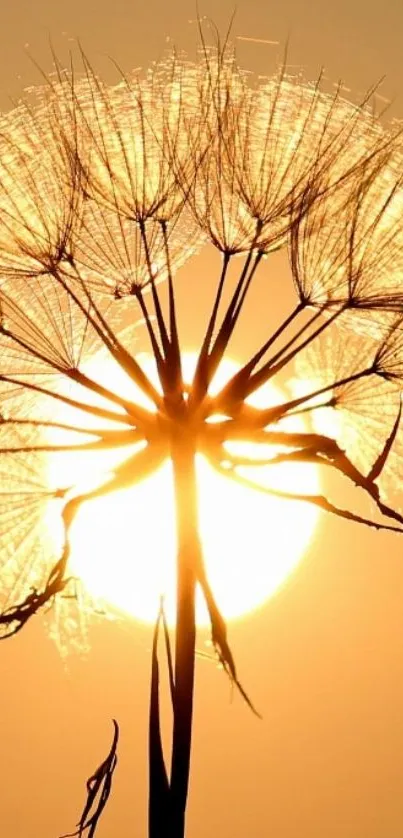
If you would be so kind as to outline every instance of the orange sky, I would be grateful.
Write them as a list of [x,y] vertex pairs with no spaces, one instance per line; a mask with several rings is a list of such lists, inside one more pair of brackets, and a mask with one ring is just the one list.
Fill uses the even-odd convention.
[[[230,636],[242,680],[264,717],[259,722],[230,690],[224,677],[210,662],[198,662],[193,767],[188,823],[188,838],[400,838],[403,831],[403,541],[396,536],[363,531],[356,526],[323,517],[307,555],[282,590],[261,611],[231,627]],[[146,741],[150,632],[133,621],[95,626],[91,632],[91,651],[85,660],[73,655],[64,663],[38,618],[17,637],[0,645],[1,702],[0,725],[0,825],[6,838],[53,838],[72,828],[81,811],[85,780],[106,752],[112,735],[111,716],[118,718],[121,728],[120,758],[111,801],[97,836],[105,838],[146,838]],[[162,53],[167,34],[181,47],[193,48],[196,30],[188,21],[196,16],[194,1],[128,0],[71,0],[67,5],[44,0],[15,0],[4,5],[0,35],[0,95],[3,105],[24,85],[36,82],[39,76],[24,54],[25,43],[43,66],[49,69],[48,32],[63,55],[67,37],[79,36],[95,64],[113,77],[106,55],[114,56],[124,69],[147,64]],[[385,96],[395,99],[394,114],[403,116],[401,39],[403,7],[398,0],[384,0],[383,4],[352,0],[268,3],[264,0],[239,0],[233,34],[281,41],[291,34],[290,63],[302,64],[310,77],[325,63],[329,79],[343,78],[357,96],[386,73]],[[215,261],[203,256],[179,276],[185,342],[191,343],[203,305],[208,299],[210,267]],[[240,62],[259,72],[266,72],[280,52],[274,47],[239,40]],[[278,261],[271,280],[268,262],[260,289],[267,305],[283,306],[285,275]],[[246,352],[257,329],[263,328],[266,311],[260,302],[251,309],[249,325],[240,334],[234,353]],[[231,0],[200,2],[200,8],[224,29],[232,10]],[[185,291],[192,282],[191,305]]]

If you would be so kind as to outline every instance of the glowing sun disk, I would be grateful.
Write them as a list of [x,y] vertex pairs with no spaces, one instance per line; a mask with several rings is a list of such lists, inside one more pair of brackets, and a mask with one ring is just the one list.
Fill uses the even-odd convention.
[[[160,598],[163,594],[169,622],[174,622],[175,607],[176,555],[175,514],[171,463],[167,461],[150,477],[139,484],[84,504],[73,523],[70,534],[71,550],[69,571],[81,578],[90,595],[147,622],[155,620]],[[207,572],[218,603],[226,619],[236,618],[260,606],[283,583],[302,555],[312,535],[318,515],[315,509],[305,504],[268,496],[240,485],[216,473],[203,456],[198,455],[196,464],[199,502],[199,524]],[[318,492],[318,471],[313,465],[300,463],[260,467],[258,474],[259,484],[293,492]],[[58,455],[56,466],[59,480],[66,485],[72,475],[78,488],[88,482],[88,462],[82,454]],[[263,387],[251,402],[264,407],[278,400],[280,394],[272,387]],[[221,364],[213,389],[221,387],[239,368],[232,360]],[[110,454],[96,453],[96,473],[110,469]],[[184,359],[185,379],[190,382],[196,358],[187,354]],[[257,453],[256,446],[238,442],[237,452],[253,458]],[[197,618],[199,625],[208,622],[206,610],[199,594],[197,605]],[[295,418],[287,425],[290,430],[304,429],[300,419]],[[153,376],[151,360],[146,357],[141,361],[149,376]],[[107,387],[109,371],[102,367],[102,378]],[[245,469],[241,472],[256,479],[256,471]]]

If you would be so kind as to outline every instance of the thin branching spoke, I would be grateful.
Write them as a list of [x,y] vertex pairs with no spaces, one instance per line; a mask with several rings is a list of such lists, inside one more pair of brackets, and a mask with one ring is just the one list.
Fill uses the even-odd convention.
[[241,475],[235,471],[222,466],[220,461],[210,457],[209,461],[218,473],[246,488],[252,489],[271,497],[281,498],[285,500],[296,501],[310,504],[315,506],[338,517],[379,530],[385,530],[399,533],[403,533],[403,527],[398,527],[373,520],[362,516],[348,509],[343,509],[336,506],[323,495],[306,494],[284,491],[264,486],[258,482]]

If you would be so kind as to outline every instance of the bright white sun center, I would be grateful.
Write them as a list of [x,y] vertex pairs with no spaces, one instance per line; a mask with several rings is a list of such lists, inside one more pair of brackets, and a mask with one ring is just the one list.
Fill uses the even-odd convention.
[[[71,547],[69,571],[80,578],[90,595],[143,621],[154,622],[162,594],[168,620],[174,622],[175,607],[176,557],[175,514],[171,463],[166,462],[153,475],[139,484],[84,504],[72,525],[70,537]],[[227,477],[218,475],[202,456],[197,456],[197,469],[200,518],[199,523],[207,573],[218,603],[226,619],[233,619],[261,606],[286,579],[301,557],[312,535],[318,516],[317,510],[305,503],[283,500],[237,484]],[[297,463],[259,467],[259,471],[244,468],[241,474],[259,480],[260,484],[290,492],[317,493],[319,480],[316,466]],[[57,471],[59,485],[69,485],[72,477],[79,492],[90,483],[97,484],[97,476],[88,474],[95,462],[97,475],[110,468],[111,454],[98,452],[89,456],[73,453],[57,455],[53,468]],[[212,392],[217,390],[240,368],[234,361],[223,361],[213,383]],[[249,401],[256,406],[267,406],[279,400],[280,395],[276,388],[265,386]],[[105,365],[101,375],[92,364],[91,373],[107,386],[116,385],[116,368],[109,373]],[[195,365],[195,356],[189,354],[184,357],[184,378],[190,382]],[[200,626],[209,621],[200,593],[197,604],[197,620]],[[236,453],[256,458],[256,445],[238,444]],[[295,417],[282,424],[284,430],[304,430],[301,420]],[[153,371],[150,359],[145,356],[140,360],[151,378]]]

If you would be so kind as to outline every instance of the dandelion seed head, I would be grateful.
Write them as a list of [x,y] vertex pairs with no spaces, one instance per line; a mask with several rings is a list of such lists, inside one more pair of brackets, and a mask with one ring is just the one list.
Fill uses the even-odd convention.
[[[358,334],[353,330],[335,326],[328,330],[304,352],[299,355],[297,363],[298,377],[294,386],[298,394],[313,392],[325,386],[331,386],[330,391],[312,401],[311,421],[314,431],[332,436],[355,464],[364,474],[368,473],[384,444],[394,424],[399,408],[399,388],[395,382],[380,378],[375,372],[361,378],[358,373],[372,368],[379,345],[379,338]],[[399,435],[380,478],[380,486],[385,492],[396,491],[401,470],[401,435]],[[333,401],[327,408],[321,406],[328,401]],[[338,382],[346,382],[337,387],[331,385]],[[359,376],[354,380],[348,380],[354,375]]]
[[[256,79],[238,67],[232,47],[205,46],[195,63],[173,51],[144,74],[135,70],[110,87],[99,78],[84,55],[81,75],[57,65],[47,84],[27,91],[24,100],[0,119],[0,470],[5,489],[0,499],[0,528],[10,534],[0,545],[3,586],[0,601],[3,612],[45,585],[67,541],[62,518],[67,499],[77,498],[79,486],[57,485],[57,445],[79,433],[85,445],[102,418],[104,430],[138,431],[131,410],[140,409],[91,370],[91,359],[103,356],[141,380],[135,348],[139,321],[152,340],[154,315],[159,328],[158,285],[166,280],[172,295],[177,271],[208,241],[228,258],[237,254],[266,256],[280,247],[288,250],[292,277],[301,309],[320,311],[325,329],[307,348],[297,352],[298,396],[305,395],[312,428],[336,439],[355,465],[368,474],[396,420],[403,377],[402,305],[403,245],[403,154],[398,125],[383,129],[364,100],[359,106],[346,101],[341,87],[330,93],[323,91],[321,78],[312,84],[282,67],[269,78]],[[63,649],[85,632],[87,620],[99,607],[73,579],[56,599],[56,633]],[[384,491],[393,491],[403,467],[402,435],[398,433],[379,482]],[[193,395],[189,391],[164,393],[164,408],[177,400],[190,411]],[[70,429],[51,427],[61,403]],[[161,345],[170,351],[176,324],[169,323],[171,339],[161,332]],[[230,474],[233,463],[224,456],[219,465]],[[152,315],[144,311],[150,297],[156,307]],[[217,408],[217,423],[225,415]],[[322,388],[325,395],[309,396]]]

